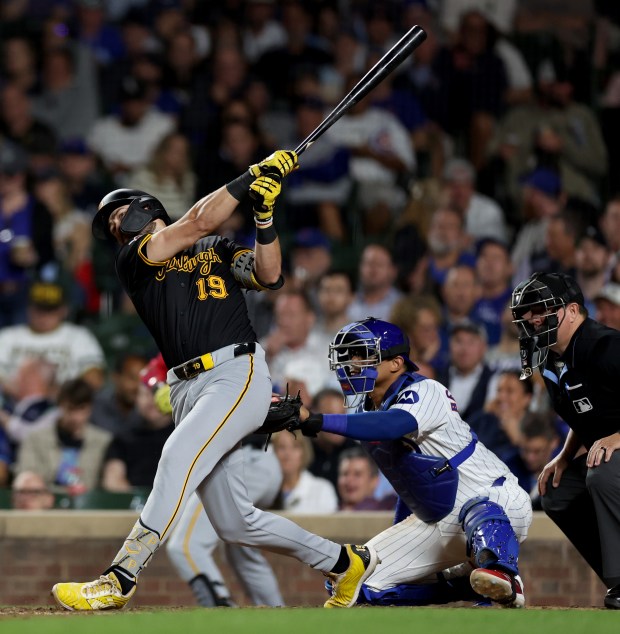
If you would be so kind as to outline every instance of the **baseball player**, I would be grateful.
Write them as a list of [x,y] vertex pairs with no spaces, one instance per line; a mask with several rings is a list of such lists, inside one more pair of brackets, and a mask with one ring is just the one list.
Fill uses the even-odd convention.
[[620,545],[620,450],[618,386],[620,382],[620,333],[589,318],[582,290],[571,276],[561,273],[535,272],[513,290],[511,305],[514,321],[519,330],[523,379],[528,376],[538,367],[555,411],[571,427],[560,453],[546,465],[539,476],[538,485],[543,509],[561,529],[608,589],[603,601],[607,609],[620,609],[620,560],[618,556]]
[[[378,560],[373,547],[340,545],[310,533],[282,517],[254,508],[246,489],[240,440],[261,426],[271,402],[271,383],[264,355],[251,326],[242,289],[267,290],[281,287],[281,251],[272,216],[283,178],[297,166],[297,155],[289,151],[278,151],[236,179],[201,199],[174,224],[159,201],[142,191],[121,189],[104,196],[93,222],[94,236],[117,242],[116,270],[123,286],[155,340],[169,369],[167,377],[176,427],[164,446],[152,491],[139,518],[113,562],[97,580],[84,583],[57,583],[51,592],[59,604],[70,610],[122,609],[135,592],[138,576],[175,527],[190,496],[197,492],[216,531],[223,541],[258,547],[292,556],[334,578],[334,595],[325,603],[325,607],[347,607],[355,603],[362,582],[375,570]],[[250,250],[213,233],[250,192],[257,226],[255,248]]]
[[423,602],[419,591],[430,583],[467,575],[474,592],[505,606],[523,607],[526,601],[518,568],[519,543],[525,539],[532,517],[531,500],[504,463],[480,443],[459,415],[456,402],[444,386],[415,372],[417,367],[409,358],[409,343],[401,330],[391,323],[371,318],[342,327],[330,345],[330,365],[336,373],[344,394],[358,410],[351,414],[312,414],[302,407],[298,428],[306,435],[314,435],[322,430],[361,440],[399,495],[394,525],[368,542],[367,546],[376,550],[382,563],[362,586],[361,600],[377,604],[412,604]]
[[[199,497],[195,495],[190,498],[178,524],[166,544],[167,554],[182,579],[188,583],[199,605],[206,607],[234,607],[234,603],[222,575],[213,558],[212,554],[220,540],[206,513]],[[226,557],[253,604],[276,607],[284,605],[276,577],[271,567],[259,550],[233,544],[226,544]],[[264,451],[265,436],[253,435],[243,439],[244,467],[253,474],[247,482],[248,494],[257,507],[269,508],[277,497],[282,479],[281,469],[277,458],[272,450]],[[152,390],[157,407],[164,413],[170,414],[172,410],[169,396],[170,390],[166,382],[167,369],[160,353],[151,360],[141,374],[141,381]]]

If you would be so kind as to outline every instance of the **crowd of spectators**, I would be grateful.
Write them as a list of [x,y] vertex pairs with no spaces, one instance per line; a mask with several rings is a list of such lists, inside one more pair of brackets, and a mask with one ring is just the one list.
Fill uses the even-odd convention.
[[[229,181],[276,148],[294,148],[357,81],[413,24],[422,25],[429,38],[414,54],[302,155],[301,167],[288,179],[274,217],[284,251],[286,284],[278,293],[247,292],[250,314],[270,365],[275,391],[298,391],[319,412],[345,411],[327,359],[328,342],[343,324],[369,316],[394,321],[410,336],[413,357],[425,375],[441,380],[453,393],[462,416],[511,467],[527,490],[567,430],[551,413],[537,381],[520,383],[518,343],[507,307],[513,285],[535,270],[569,272],[581,285],[591,314],[605,324],[620,329],[620,153],[614,141],[620,128],[620,10],[606,0],[319,0],[222,0],[217,3],[175,0],[5,0],[0,8],[0,486],[14,485],[17,508],[51,507],[54,491],[126,490],[146,486],[171,425],[170,417],[157,412],[139,372],[158,351],[114,276],[114,251],[91,240],[90,223],[102,196],[117,186],[144,189],[162,201],[172,219],[180,218],[193,201]],[[323,434],[312,442],[283,433],[273,441],[283,469],[282,508],[321,512],[389,507],[393,502],[380,477],[353,442]],[[251,204],[245,200],[218,233],[252,247],[254,238]]]

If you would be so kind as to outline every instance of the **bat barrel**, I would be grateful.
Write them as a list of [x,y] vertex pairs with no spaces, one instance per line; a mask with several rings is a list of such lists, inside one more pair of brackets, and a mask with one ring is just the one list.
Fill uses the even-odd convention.
[[426,32],[419,26],[415,25],[364,75],[356,85],[329,114],[318,127],[294,149],[298,155],[302,153],[343,115],[345,111],[362,99],[413,52],[417,48],[423,43],[427,36]]

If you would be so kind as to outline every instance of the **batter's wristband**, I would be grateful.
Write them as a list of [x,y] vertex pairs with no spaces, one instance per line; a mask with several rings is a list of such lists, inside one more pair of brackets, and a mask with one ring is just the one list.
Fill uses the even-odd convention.
[[226,188],[230,195],[240,202],[247,194],[250,186],[255,179],[255,177],[248,171],[227,184],[226,183]]
[[265,245],[273,243],[278,237],[276,230],[272,223],[265,227],[262,227],[257,224],[256,237],[256,242],[259,244]]

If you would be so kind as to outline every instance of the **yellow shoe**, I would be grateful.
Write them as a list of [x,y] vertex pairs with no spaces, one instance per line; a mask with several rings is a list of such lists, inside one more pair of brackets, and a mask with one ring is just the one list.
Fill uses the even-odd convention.
[[350,607],[355,604],[362,584],[374,571],[380,561],[374,548],[367,546],[345,545],[350,561],[348,568],[342,573],[338,575],[332,574],[326,575],[331,578],[333,586],[331,598],[324,603],[324,608],[343,608]]
[[135,591],[136,585],[128,594],[123,595],[120,583],[114,573],[110,572],[106,575],[102,575],[95,581],[83,583],[60,583],[53,585],[52,594],[58,604],[68,610],[74,611],[85,611],[115,609],[120,609],[125,606]]

